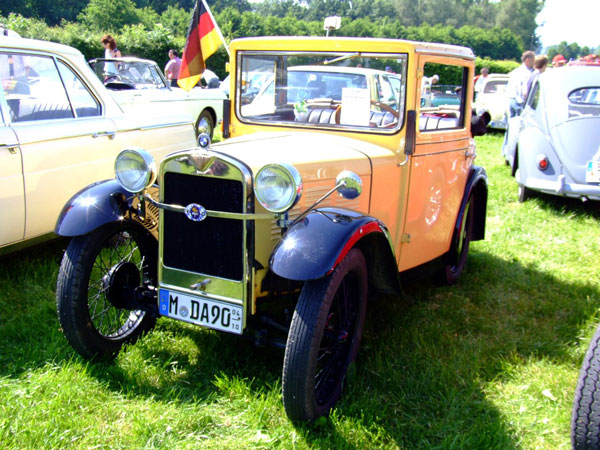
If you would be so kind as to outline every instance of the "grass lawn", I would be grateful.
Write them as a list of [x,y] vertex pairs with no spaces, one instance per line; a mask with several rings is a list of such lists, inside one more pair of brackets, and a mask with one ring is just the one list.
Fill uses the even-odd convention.
[[65,241],[0,259],[0,445],[6,449],[72,448],[125,449],[357,448],[446,449],[568,449],[573,393],[583,355],[600,315],[600,204],[539,195],[522,205],[517,200],[517,187],[500,155],[501,133],[478,138],[478,162],[490,175],[486,239],[472,244],[466,271],[456,287],[436,287],[424,280],[406,283],[407,299],[384,296],[369,304],[365,337],[343,399],[331,416],[311,426],[293,426],[286,418],[280,398],[282,351],[255,347],[236,337],[162,319],[153,332],[121,353],[112,364],[90,363],[75,355],[60,332],[55,310],[55,283]]

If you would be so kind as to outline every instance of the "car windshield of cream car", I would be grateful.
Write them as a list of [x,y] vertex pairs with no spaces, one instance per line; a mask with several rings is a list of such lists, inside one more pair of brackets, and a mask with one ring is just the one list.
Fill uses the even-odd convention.
[[304,127],[324,127],[369,129],[375,132],[394,132],[402,126],[405,105],[406,55],[339,53],[322,53],[288,52],[279,54],[272,52],[240,52],[238,79],[238,115],[242,121],[275,123]]

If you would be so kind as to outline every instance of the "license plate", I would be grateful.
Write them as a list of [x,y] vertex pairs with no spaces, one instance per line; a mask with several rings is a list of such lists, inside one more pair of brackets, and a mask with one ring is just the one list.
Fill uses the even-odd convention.
[[585,179],[587,183],[591,182],[596,183],[600,182],[600,158],[595,158],[588,162],[586,172],[586,177]]
[[219,330],[237,334],[242,334],[242,327],[243,307],[238,305],[218,301],[203,297],[190,295],[175,291],[164,289],[159,289],[159,312],[161,315]]

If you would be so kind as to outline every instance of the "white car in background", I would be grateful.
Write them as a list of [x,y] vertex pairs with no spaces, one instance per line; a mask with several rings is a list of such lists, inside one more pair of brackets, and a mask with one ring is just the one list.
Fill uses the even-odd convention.
[[206,133],[212,137],[215,126],[222,121],[223,101],[228,97],[219,89],[208,89],[197,87],[188,92],[180,88],[171,87],[156,63],[150,60],[131,57],[124,57],[116,59],[107,59],[103,58],[91,60],[90,64],[96,74],[109,90],[115,99],[127,112],[146,111],[149,105],[162,113],[166,115],[181,113],[187,114],[190,120],[194,122],[197,134]]
[[493,128],[506,130],[507,126],[507,121],[508,99],[506,93],[506,87],[510,76],[506,74],[490,74],[486,79],[481,91],[476,96],[476,100],[475,104],[476,114],[479,115],[486,111],[491,115],[491,121],[488,125],[489,128]]
[[[53,43],[16,37],[3,37],[0,41],[0,178],[0,207],[2,211],[2,220],[0,224],[0,255],[53,236],[59,215],[72,196],[84,188],[96,182],[114,177],[114,159],[124,148],[139,147],[148,148],[155,158],[162,158],[168,154],[197,144],[192,122],[180,114],[159,115],[150,113],[126,114],[95,75],[79,51],[70,47]],[[91,197],[87,206],[94,211],[94,201]]]

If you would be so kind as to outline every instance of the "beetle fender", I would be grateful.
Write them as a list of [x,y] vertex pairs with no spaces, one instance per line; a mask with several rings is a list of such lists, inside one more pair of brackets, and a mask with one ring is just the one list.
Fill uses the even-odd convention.
[[454,236],[456,236],[463,220],[465,219],[464,214],[469,199],[472,198],[472,202],[471,207],[473,208],[474,220],[473,234],[471,240],[483,240],[485,236],[485,224],[487,205],[488,190],[487,175],[484,168],[478,166],[472,166],[471,171],[465,189],[455,228]]
[[127,191],[115,180],[106,180],[87,186],[72,197],[63,209],[58,219],[55,229],[55,233],[61,236],[77,236],[86,234],[105,224],[123,220],[135,197],[133,193]]
[[270,260],[270,268],[277,275],[287,279],[302,281],[320,278],[332,272],[345,256],[359,241],[372,234],[379,234],[383,237],[387,232],[385,225],[375,218],[340,208],[322,208],[311,212],[299,222],[290,227],[274,250]]

